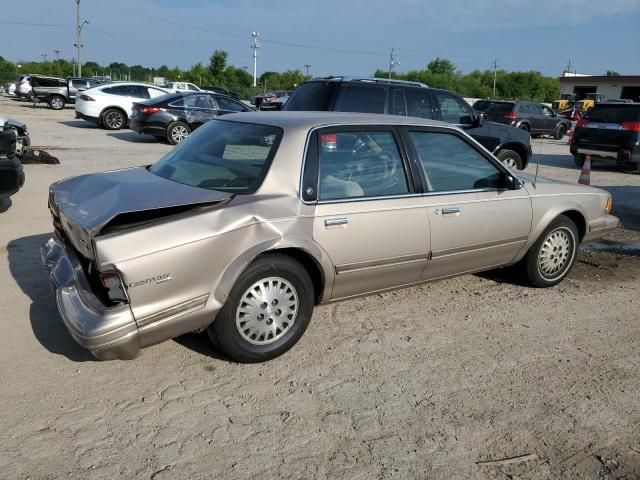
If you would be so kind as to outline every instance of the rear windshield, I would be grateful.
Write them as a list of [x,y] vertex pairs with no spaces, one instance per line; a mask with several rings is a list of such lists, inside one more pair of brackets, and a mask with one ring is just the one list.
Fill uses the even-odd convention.
[[503,113],[511,111],[513,109],[514,105],[513,103],[494,103],[485,111],[490,112]]
[[476,101],[473,105],[473,108],[478,111],[485,111],[491,106],[493,102],[484,100],[478,100],[480,101]]
[[329,111],[331,106],[332,99],[338,86],[336,82],[306,82],[297,87],[287,102],[284,110],[291,111]]
[[188,139],[172,150],[150,168],[151,172],[164,178],[187,185],[239,194],[247,194],[255,192],[260,186],[281,139],[283,130],[278,127],[218,120],[214,120],[207,123],[190,135]]
[[584,118],[594,122],[613,123],[619,124],[625,122],[636,122],[640,121],[640,105],[611,104],[605,105],[599,104],[601,105],[596,105],[584,115]]

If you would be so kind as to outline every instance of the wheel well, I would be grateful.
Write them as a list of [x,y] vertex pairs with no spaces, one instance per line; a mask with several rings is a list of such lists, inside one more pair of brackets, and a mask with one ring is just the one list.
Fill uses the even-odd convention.
[[576,226],[578,230],[580,240],[582,240],[586,233],[586,221],[582,214],[575,210],[570,210],[562,213],[562,215],[570,219]]
[[310,276],[314,287],[314,296],[316,304],[320,301],[324,290],[325,280],[323,270],[313,256],[303,250],[296,248],[282,248],[284,249],[270,250],[263,253],[266,254],[271,254],[275,253],[288,256],[296,260],[306,269]]

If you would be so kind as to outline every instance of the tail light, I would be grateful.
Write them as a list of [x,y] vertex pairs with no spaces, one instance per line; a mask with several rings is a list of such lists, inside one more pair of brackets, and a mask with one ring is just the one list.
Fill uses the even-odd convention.
[[632,131],[636,132],[640,132],[640,122],[622,122],[620,127],[624,130]]
[[151,114],[159,112],[161,109],[157,107],[149,107],[146,106],[142,107],[137,107],[136,110],[141,113],[144,114]]
[[516,120],[517,118],[517,113],[515,112],[507,112],[506,114],[505,112],[504,118],[510,120]]
[[84,94],[79,97],[84,101],[96,101],[93,98],[88,95]]
[[586,119],[579,117],[576,124],[576,128],[579,128],[584,127],[589,124],[589,120]]
[[112,301],[119,302],[128,302],[128,298],[125,289],[124,285],[118,273],[114,271],[108,271],[99,273],[100,281],[107,291],[108,296]]
[[323,149],[330,150],[336,150],[337,148],[337,135],[335,134],[322,134],[320,137],[321,145]]

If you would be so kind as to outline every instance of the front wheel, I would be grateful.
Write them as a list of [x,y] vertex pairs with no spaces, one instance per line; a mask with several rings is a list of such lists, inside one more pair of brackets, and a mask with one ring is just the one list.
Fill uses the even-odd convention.
[[560,216],[553,221],[542,233],[523,259],[523,265],[527,279],[532,286],[540,288],[553,286],[561,282],[569,272],[575,262],[579,240],[579,234],[576,226],[568,217]]
[[498,152],[496,156],[505,166],[509,168],[521,170],[523,169],[523,164],[522,160],[520,156],[516,151],[505,149]]
[[297,261],[287,256],[276,254],[268,254],[260,257],[243,272],[231,291],[227,301],[208,330],[209,335],[216,346],[235,362],[252,363],[270,360],[284,353],[294,346],[302,336],[310,321],[314,304],[313,283],[306,269]]

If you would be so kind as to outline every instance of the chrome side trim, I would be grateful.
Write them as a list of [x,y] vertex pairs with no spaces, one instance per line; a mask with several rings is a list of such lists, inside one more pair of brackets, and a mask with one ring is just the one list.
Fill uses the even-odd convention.
[[337,265],[335,268],[337,274],[339,274],[363,270],[379,268],[418,262],[425,261],[429,258],[429,254],[418,254],[416,255],[409,255],[405,256],[388,258],[377,260],[353,263],[349,264]]
[[525,242],[530,238],[527,236],[522,236],[479,244],[475,244],[449,249],[432,252],[432,259],[438,259],[449,256],[472,252],[505,245],[509,245],[517,243]]
[[156,322],[174,319],[181,316],[191,313],[200,309],[204,308],[209,297],[209,294],[205,294],[169,308],[137,320],[138,328],[142,329],[144,327]]

